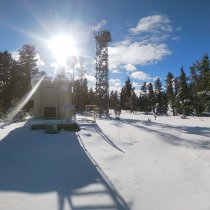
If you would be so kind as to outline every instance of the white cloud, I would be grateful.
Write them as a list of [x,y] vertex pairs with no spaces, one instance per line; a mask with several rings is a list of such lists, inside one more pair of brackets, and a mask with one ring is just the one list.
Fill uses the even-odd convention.
[[120,66],[118,65],[145,65],[153,63],[155,63],[162,60],[165,56],[169,55],[173,54],[172,53],[166,44],[149,43],[145,44],[141,42],[134,42],[130,44],[126,43],[122,43],[120,42],[109,48],[110,68],[111,69],[118,69],[116,68]]
[[133,34],[129,38],[115,43],[109,47],[109,59],[110,71],[115,70],[124,69],[127,71],[136,71],[138,65],[143,65],[154,64],[160,62],[165,57],[172,54],[172,52],[166,42],[169,39],[174,40],[171,38],[177,36],[173,33],[178,30],[173,30],[171,22],[167,15],[163,15],[157,14],[157,15],[148,16],[140,19],[136,27],[129,30]]
[[121,73],[120,72],[119,70],[115,69],[111,69],[111,72],[117,74]]
[[36,61],[38,67],[43,66],[45,66],[45,62],[42,60],[41,59],[39,54],[37,53],[35,58],[37,59],[37,63]]
[[146,80],[151,79],[151,78],[148,73],[147,75],[145,72],[141,71],[136,71],[131,74],[131,78],[139,80]]
[[117,89],[118,93],[120,92],[122,87],[121,80],[119,79],[110,79],[109,82],[109,90],[111,91],[112,90],[116,91]]
[[135,92],[138,97],[140,93],[140,89],[142,85],[141,83],[133,82],[132,81],[132,86],[135,87]]
[[133,65],[131,64],[127,64],[123,66],[125,70],[126,69],[128,71],[135,71],[136,69],[137,68]]
[[15,51],[11,53],[12,58],[16,61],[18,61],[20,56],[19,57],[19,52],[17,51]]
[[91,75],[90,75],[86,73],[85,76],[85,78],[87,78],[88,85],[89,89],[91,87],[95,88],[96,80],[95,76]]
[[172,40],[177,41],[179,41],[181,38],[178,36],[174,36],[176,37],[172,37]]
[[[172,28],[172,23],[168,16],[164,15],[156,15],[148,16],[141,19],[135,27],[128,30],[132,33],[127,34],[127,37],[119,42],[111,43],[111,44],[108,50],[109,52],[109,68],[112,73],[119,73],[123,72],[129,74],[132,79],[144,81],[151,80],[155,80],[150,75],[142,71],[138,71],[139,65],[143,66],[145,65],[156,64],[161,61],[167,56],[171,55],[172,52],[168,45],[166,41],[176,36],[175,32],[177,32],[176,27]],[[110,79],[109,83],[110,90],[116,90],[121,91],[122,85],[120,79]],[[96,25],[96,29],[99,30],[106,24],[105,20]],[[93,78],[95,83],[95,76],[94,78]]]
[[107,22],[106,20],[102,20],[102,21],[96,24],[94,24],[93,30],[96,30],[97,31],[102,29],[104,25],[105,26]]
[[85,77],[86,77],[88,81],[93,82],[94,82],[95,84],[96,80],[95,76],[90,75],[86,74],[85,73]]
[[135,91],[137,89],[140,89],[142,85],[142,84],[136,82],[132,82],[133,87],[135,87]]
[[152,43],[150,42],[155,43],[160,43],[165,41],[170,38],[171,38],[171,34],[165,33],[160,33],[162,34],[158,33],[153,33],[155,34],[148,34],[144,36],[141,37],[142,41],[143,39],[145,44],[148,43]]
[[173,30],[172,26],[170,25],[171,21],[169,19],[166,15],[158,15],[158,14],[156,15],[148,16],[140,19],[136,27],[130,29],[131,32],[135,34],[136,34],[144,32],[157,32],[159,31],[172,32]]

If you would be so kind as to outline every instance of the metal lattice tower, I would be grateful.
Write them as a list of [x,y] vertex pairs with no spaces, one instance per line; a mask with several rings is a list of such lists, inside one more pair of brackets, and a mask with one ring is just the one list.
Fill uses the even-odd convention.
[[96,48],[96,100],[97,108],[98,106],[100,116],[103,114],[108,115],[109,113],[109,74],[108,55],[108,42],[112,41],[111,37],[111,33],[108,31],[98,31],[100,32],[95,32]]

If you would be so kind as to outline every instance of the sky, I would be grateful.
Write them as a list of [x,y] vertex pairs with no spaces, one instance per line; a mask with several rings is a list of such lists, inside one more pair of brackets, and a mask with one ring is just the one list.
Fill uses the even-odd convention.
[[[168,71],[172,72],[175,76],[179,76],[180,68],[183,66],[187,74],[189,74],[189,69],[193,62],[200,60],[205,53],[209,54],[210,48],[210,1],[206,0],[178,0],[174,1],[166,0],[85,0],[0,0],[0,51],[8,50],[12,54],[15,59],[18,59],[18,50],[25,44],[35,45],[37,51],[38,65],[40,70],[46,71],[50,75],[54,74],[55,69],[59,69],[60,64],[58,58],[58,53],[53,52],[52,47],[53,40],[59,37],[70,37],[72,44],[77,51],[74,56],[81,57],[82,55],[89,86],[95,86],[95,44],[93,28],[97,30],[110,30],[112,37],[112,42],[109,43],[109,79],[110,90],[120,90],[127,78],[130,78],[137,92],[144,81],[154,83],[157,77],[160,77],[163,83]],[[63,67],[68,71],[72,71],[67,63]],[[78,75],[77,69],[79,65],[78,63],[75,68],[75,75]]]

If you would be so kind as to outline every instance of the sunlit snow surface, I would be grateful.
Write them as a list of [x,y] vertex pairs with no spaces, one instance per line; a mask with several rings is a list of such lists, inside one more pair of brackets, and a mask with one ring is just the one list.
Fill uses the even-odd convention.
[[131,114],[127,112],[122,112],[120,120],[110,119],[97,119],[97,124],[86,123],[81,116],[77,118],[82,130],[78,134],[64,131],[58,134],[46,134],[41,130],[31,131],[28,126],[23,123],[11,124],[0,129],[0,210],[13,209],[17,210],[28,209],[34,210],[39,209],[51,210],[82,209],[149,210],[205,210],[210,209],[209,195],[210,191],[210,118],[202,118],[190,117],[184,120],[179,117],[166,116],[158,117],[156,121],[153,116],[139,113]]

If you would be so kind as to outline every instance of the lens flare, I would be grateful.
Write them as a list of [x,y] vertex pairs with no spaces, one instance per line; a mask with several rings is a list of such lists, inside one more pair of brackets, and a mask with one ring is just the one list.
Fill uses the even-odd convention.
[[78,52],[75,45],[75,41],[70,37],[62,35],[58,35],[60,36],[54,37],[49,43],[48,41],[48,45],[53,54],[56,59],[59,66],[65,66],[67,58],[71,55],[77,56],[78,54]]
[[7,116],[5,120],[8,123],[12,122],[12,121],[14,118],[18,113],[26,104],[30,99],[35,92],[37,90],[45,76],[44,74],[37,83],[28,94],[25,95],[22,99],[15,107]]

